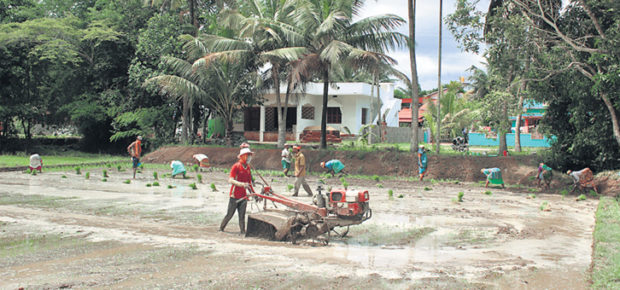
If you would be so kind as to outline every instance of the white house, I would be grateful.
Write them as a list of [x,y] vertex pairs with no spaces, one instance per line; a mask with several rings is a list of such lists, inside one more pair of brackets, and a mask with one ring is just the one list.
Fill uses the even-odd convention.
[[[370,121],[372,105],[377,103],[376,88],[367,83],[337,83],[329,86],[328,94],[327,125],[345,134],[344,126],[348,128],[351,134],[357,134],[362,126],[369,123],[376,123],[376,118]],[[287,106],[284,105],[286,86],[281,87],[281,100],[283,107],[287,107],[287,140],[294,140],[299,141],[300,135],[305,128],[312,126],[320,126],[321,122],[323,87],[323,83],[308,83],[304,93],[297,91],[291,94]],[[246,139],[258,141],[277,141],[277,113],[275,97],[275,90],[271,90],[264,95],[264,102],[262,106],[251,107],[245,110],[243,123],[235,124],[236,131],[243,131]],[[387,126],[392,127],[398,127],[398,115],[401,105],[401,100],[394,98],[394,83],[380,83],[381,115],[385,115]]]

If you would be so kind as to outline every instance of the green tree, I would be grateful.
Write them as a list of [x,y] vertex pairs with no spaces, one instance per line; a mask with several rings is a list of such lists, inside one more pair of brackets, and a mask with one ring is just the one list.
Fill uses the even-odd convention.
[[[300,33],[298,28],[292,25],[290,15],[294,9],[291,3],[283,1],[248,1],[237,10],[225,9],[222,13],[221,19],[225,26],[233,31],[233,38],[214,35],[206,35],[205,39],[210,52],[202,58],[207,65],[209,60],[215,58],[238,59],[244,58],[254,61],[253,67],[270,67],[267,73],[270,86],[274,88],[277,111],[278,123],[278,147],[284,147],[286,132],[286,115],[288,110],[283,109],[280,89],[282,74],[292,62],[300,58],[306,51],[305,47],[296,45],[302,43],[303,37]],[[288,89],[283,105],[288,105],[290,90]],[[293,84],[289,83],[287,88],[291,88]],[[290,82],[295,78],[288,78]]]
[[323,95],[321,125],[321,148],[327,148],[326,136],[327,108],[329,85],[333,71],[344,62],[363,62],[364,58],[373,55],[387,59],[382,53],[386,49],[405,45],[408,37],[392,30],[404,23],[403,18],[393,15],[386,15],[364,18],[353,22],[353,17],[363,4],[363,1],[347,0],[314,0],[306,1],[298,0],[293,2],[296,8],[294,17],[296,25],[302,29],[306,40],[305,45],[308,51],[300,61],[301,66],[309,69],[323,84]]
[[159,88],[159,93],[177,99],[182,99],[185,107],[190,107],[193,102],[203,102],[224,119],[226,130],[226,138],[228,145],[232,144],[232,136],[233,118],[236,112],[256,103],[258,90],[260,86],[259,79],[257,72],[247,61],[237,59],[237,62],[210,59],[207,63],[203,57],[196,59],[196,56],[203,55],[198,53],[206,44],[191,36],[187,35],[183,38],[186,40],[185,48],[189,53],[188,61],[173,57],[164,57],[163,61],[175,74],[157,76],[147,80],[146,84],[155,83]]

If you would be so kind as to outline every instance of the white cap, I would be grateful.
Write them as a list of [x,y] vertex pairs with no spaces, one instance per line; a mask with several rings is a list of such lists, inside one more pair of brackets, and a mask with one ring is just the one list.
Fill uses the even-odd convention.
[[239,157],[246,154],[253,154],[255,153],[251,151],[250,148],[242,148],[240,151],[239,155],[237,156]]

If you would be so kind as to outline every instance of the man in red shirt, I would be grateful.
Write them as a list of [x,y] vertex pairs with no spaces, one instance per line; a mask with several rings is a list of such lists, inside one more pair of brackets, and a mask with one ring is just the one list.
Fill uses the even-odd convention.
[[232,186],[231,187],[227,213],[220,226],[220,231],[224,231],[227,224],[233,216],[236,209],[238,214],[241,234],[245,234],[245,215],[247,203],[247,190],[253,191],[252,184],[252,178],[249,164],[250,164],[253,153],[249,148],[242,148],[239,155],[238,154],[239,161],[232,166],[229,178],[229,182]]

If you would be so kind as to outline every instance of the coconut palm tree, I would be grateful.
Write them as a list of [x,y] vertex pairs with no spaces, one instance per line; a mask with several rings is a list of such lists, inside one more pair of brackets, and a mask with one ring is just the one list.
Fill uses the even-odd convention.
[[188,54],[188,61],[174,57],[163,57],[162,62],[175,74],[157,76],[147,80],[146,85],[153,84],[157,85],[161,94],[167,95],[177,100],[183,100],[183,141],[187,142],[187,133],[189,113],[189,108],[197,101],[208,107],[223,118],[226,128],[226,133],[225,137],[228,144],[232,144],[231,138],[234,114],[245,107],[255,103],[260,85],[258,73],[256,69],[247,63],[248,59],[238,59],[236,63],[218,60],[212,60],[211,65],[205,67],[203,57],[193,61],[196,57],[196,53],[206,46],[194,37],[189,35],[181,36],[185,41],[184,49]]
[[[276,103],[278,114],[278,146],[282,148],[285,142],[286,126],[286,109],[283,110],[280,88],[282,72],[290,62],[299,59],[306,51],[305,46],[293,46],[297,43],[300,43],[303,39],[297,28],[290,24],[289,16],[294,9],[288,2],[280,1],[259,1],[255,0],[246,2],[239,10],[225,9],[221,13],[220,18],[224,26],[233,30],[235,36],[231,38],[213,35],[206,35],[199,37],[206,45],[205,53],[198,63],[208,65],[212,59],[224,58],[230,60],[252,57],[255,67],[269,67],[265,75],[271,80],[271,85],[275,91]],[[284,107],[288,102],[288,94],[284,104]]]
[[418,148],[419,140],[418,132],[419,133],[418,123],[419,115],[418,117],[419,105],[418,101],[419,97],[419,92],[415,48],[415,22],[416,0],[407,0],[408,4],[409,39],[409,52],[410,56],[411,80],[409,83],[411,88],[412,105],[411,109],[412,113],[411,118],[412,116],[412,134],[410,148],[410,152],[417,152]]
[[304,30],[305,42],[308,53],[303,56],[299,64],[303,67],[312,69],[313,75],[323,82],[323,95],[321,125],[321,148],[327,148],[326,135],[327,108],[329,85],[331,79],[330,75],[337,66],[348,62],[363,62],[372,56],[388,60],[382,52],[390,48],[404,46],[407,42],[407,36],[392,30],[404,23],[403,19],[394,15],[385,15],[363,18],[353,23],[353,17],[363,5],[363,1],[349,0],[290,0],[296,8],[294,12],[294,23]]

